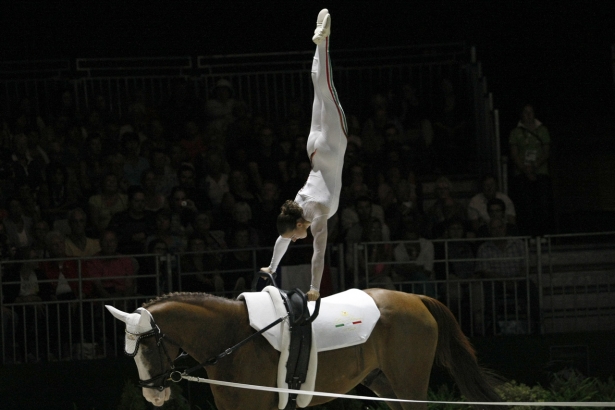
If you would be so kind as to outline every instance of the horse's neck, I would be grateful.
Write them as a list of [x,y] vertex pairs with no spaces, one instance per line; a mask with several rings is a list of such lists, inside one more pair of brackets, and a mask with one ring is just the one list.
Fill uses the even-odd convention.
[[166,323],[159,325],[163,332],[168,332],[169,337],[176,341],[183,349],[198,361],[206,360],[233,346],[251,333],[248,320],[247,310],[242,302],[226,300],[219,298],[207,297],[202,304],[170,303],[168,308],[164,309],[165,315],[162,320]]

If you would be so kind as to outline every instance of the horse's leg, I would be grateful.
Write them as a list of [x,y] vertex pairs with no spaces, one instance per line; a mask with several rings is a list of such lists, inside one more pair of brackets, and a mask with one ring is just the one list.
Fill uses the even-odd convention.
[[[389,299],[391,303],[395,304],[396,309],[381,316],[381,321],[387,330],[383,333],[386,338],[379,350],[380,368],[388,380],[398,399],[426,401],[430,375],[434,360],[438,337],[438,329],[436,321],[419,298],[412,295],[393,294]],[[427,409],[427,403],[402,403],[401,408],[405,410],[414,409]]]
[[[378,369],[370,373],[362,383],[366,387],[375,393],[378,397],[385,398],[397,398],[392,388],[390,383],[387,379],[385,375]],[[387,404],[391,410],[402,410],[401,404],[394,402],[387,402]]]

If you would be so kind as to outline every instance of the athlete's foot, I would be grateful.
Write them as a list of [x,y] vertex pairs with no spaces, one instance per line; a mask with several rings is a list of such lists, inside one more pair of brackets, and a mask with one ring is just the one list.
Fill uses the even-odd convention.
[[318,45],[327,38],[330,34],[331,18],[329,13],[327,9],[322,9],[319,13],[317,19],[317,25],[312,39],[314,43]]

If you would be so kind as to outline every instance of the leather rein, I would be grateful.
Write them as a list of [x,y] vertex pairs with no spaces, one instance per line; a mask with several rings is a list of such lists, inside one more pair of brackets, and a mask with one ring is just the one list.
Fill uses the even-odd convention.
[[[164,334],[160,329],[150,314],[150,322],[152,329],[143,333],[136,334],[126,331],[126,333],[137,338],[134,353],[129,353],[125,352],[126,355],[134,358],[138,352],[139,345],[143,339],[155,337],[161,364],[164,361],[163,354],[170,366],[168,370],[146,380],[139,379],[138,387],[149,388],[162,391],[171,384],[170,382],[179,382],[182,378],[207,365],[213,365],[217,364],[218,360],[231,354],[237,349],[245,344],[257,336],[260,335],[287,318],[288,314],[275,320],[264,328],[252,334],[233,346],[199,364],[182,371],[175,369],[175,362],[180,359],[190,355],[182,349],[180,345]],[[165,341],[183,350],[175,359],[171,359],[165,346]]]

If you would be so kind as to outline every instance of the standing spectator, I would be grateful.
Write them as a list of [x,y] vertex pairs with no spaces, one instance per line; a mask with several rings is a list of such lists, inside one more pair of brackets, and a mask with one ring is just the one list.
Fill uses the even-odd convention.
[[507,195],[497,190],[497,181],[493,175],[487,174],[481,180],[482,191],[471,198],[468,207],[468,219],[471,223],[471,227],[474,232],[478,232],[479,228],[487,224],[490,219],[487,208],[487,203],[490,199],[497,198],[504,202],[506,212],[505,216],[508,223],[513,225],[516,224],[516,214],[514,204]]
[[126,254],[138,254],[145,251],[145,241],[148,236],[154,232],[155,226],[155,214],[153,211],[145,210],[145,196],[141,186],[134,185],[129,188],[128,195],[128,209],[118,213],[113,216],[109,223],[109,229],[116,233],[118,240],[118,248],[121,253]]
[[233,109],[236,102],[233,96],[233,90],[232,85],[227,79],[219,79],[215,85],[211,92],[211,98],[205,103],[205,112],[207,120],[219,131],[226,132],[227,127],[233,122]]
[[98,239],[90,238],[86,236],[87,218],[86,212],[80,208],[76,208],[68,212],[68,223],[70,228],[70,232],[67,236],[65,241],[66,255],[70,257],[83,257],[92,256],[100,252],[100,244]]
[[552,227],[552,200],[551,183],[549,175],[548,162],[550,155],[551,138],[547,127],[535,118],[534,107],[530,104],[525,104],[522,109],[520,120],[516,128],[511,131],[509,139],[510,151],[514,168],[514,175],[511,188],[513,198],[517,204],[517,210],[519,215],[520,233],[534,236],[549,233]]
[[445,177],[439,177],[436,181],[436,202],[429,208],[425,211],[430,233],[432,238],[441,238],[444,232],[445,220],[453,218],[460,218],[465,220],[466,213],[466,209],[460,202],[453,198],[451,192],[453,187],[451,181]]
[[128,205],[128,200],[126,194],[121,193],[119,189],[119,182],[117,177],[114,173],[109,173],[103,178],[102,182],[101,193],[94,195],[89,198],[89,209],[93,224],[97,232],[103,232],[107,227],[111,219],[115,214],[126,210]]
[[33,223],[32,219],[24,215],[23,212],[20,200],[15,197],[10,199],[7,201],[8,209],[8,213],[3,222],[7,237],[10,243],[11,243],[18,248],[24,248],[30,246],[32,243],[32,229]]
[[134,258],[122,256],[117,252],[118,244],[118,239],[114,231],[106,230],[101,236],[100,242],[101,246],[101,250],[97,255],[101,258],[89,260],[86,264],[85,268],[88,276],[93,279],[92,283],[96,294],[99,297],[106,298],[130,296],[134,294],[134,276],[137,270]]

